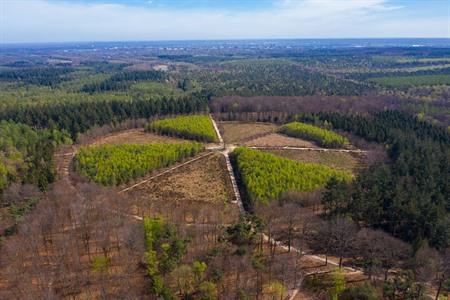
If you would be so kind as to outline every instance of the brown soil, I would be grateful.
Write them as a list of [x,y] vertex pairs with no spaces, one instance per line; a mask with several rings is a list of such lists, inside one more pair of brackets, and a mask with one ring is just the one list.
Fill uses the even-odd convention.
[[219,122],[218,126],[221,133],[226,144],[227,143],[239,143],[247,141],[261,136],[267,134],[275,132],[278,128],[278,126],[274,124],[268,123],[252,123],[230,122]]
[[349,172],[355,173],[364,168],[365,164],[365,155],[356,153],[334,152],[327,152],[295,150],[264,150],[273,154],[294,160],[304,162],[320,163],[340,170],[351,171]]
[[312,148],[317,146],[310,142],[301,139],[295,138],[290,137],[276,133],[273,133],[268,135],[254,139],[245,143],[244,145],[249,146],[258,146],[262,147],[266,146],[271,147],[280,147],[284,146],[301,147],[310,147]]
[[169,217],[166,219],[175,219],[190,223],[201,223],[213,221],[215,222],[220,219],[226,223],[236,221],[239,213],[237,205],[231,202],[234,200],[231,183],[226,170],[225,159],[221,154],[217,153],[206,157],[190,164],[177,169],[172,172],[145,183],[126,193],[131,198],[135,204],[135,209],[139,215],[164,215]]
[[117,144],[136,144],[159,143],[178,143],[186,141],[182,139],[145,132],[143,129],[132,129],[130,130],[122,131],[108,135],[97,140],[92,145]]

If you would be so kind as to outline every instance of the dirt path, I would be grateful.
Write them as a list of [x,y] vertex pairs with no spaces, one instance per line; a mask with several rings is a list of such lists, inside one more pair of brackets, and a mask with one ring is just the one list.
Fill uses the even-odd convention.
[[233,190],[235,196],[235,200],[233,202],[237,204],[239,208],[240,212],[245,212],[241,197],[239,191],[231,162],[229,157],[229,153],[233,151],[235,147],[234,145],[231,145],[227,147],[224,143],[223,139],[216,123],[212,115],[210,115],[214,128],[219,139],[221,152],[224,156],[226,160],[226,164]]

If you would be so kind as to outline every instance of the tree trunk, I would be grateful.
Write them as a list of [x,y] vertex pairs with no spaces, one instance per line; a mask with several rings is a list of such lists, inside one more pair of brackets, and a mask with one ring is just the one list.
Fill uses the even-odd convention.
[[443,279],[439,280],[439,284],[437,292],[435,299],[436,300],[440,299],[439,298],[442,287],[443,280],[441,280]]

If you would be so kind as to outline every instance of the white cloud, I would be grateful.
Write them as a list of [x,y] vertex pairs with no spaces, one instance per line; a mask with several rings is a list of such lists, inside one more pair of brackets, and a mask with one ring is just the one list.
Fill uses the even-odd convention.
[[275,8],[263,10],[238,12],[233,11],[200,9],[194,10],[169,10],[151,6],[137,7],[115,4],[88,4],[61,2],[50,2],[42,0],[2,0],[0,28],[1,38],[4,42],[78,41],[108,40],[160,40],[183,39],[260,38],[292,37],[305,38],[352,37],[439,37],[448,36],[448,18],[434,18],[410,19],[401,15],[402,8],[390,5],[388,0],[280,0]]

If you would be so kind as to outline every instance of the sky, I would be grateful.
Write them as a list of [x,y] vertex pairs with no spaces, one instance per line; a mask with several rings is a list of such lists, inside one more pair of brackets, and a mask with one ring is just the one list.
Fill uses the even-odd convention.
[[0,0],[0,43],[95,41],[138,41],[161,40],[289,38],[375,38],[398,37],[437,37],[450,38],[450,0]]

